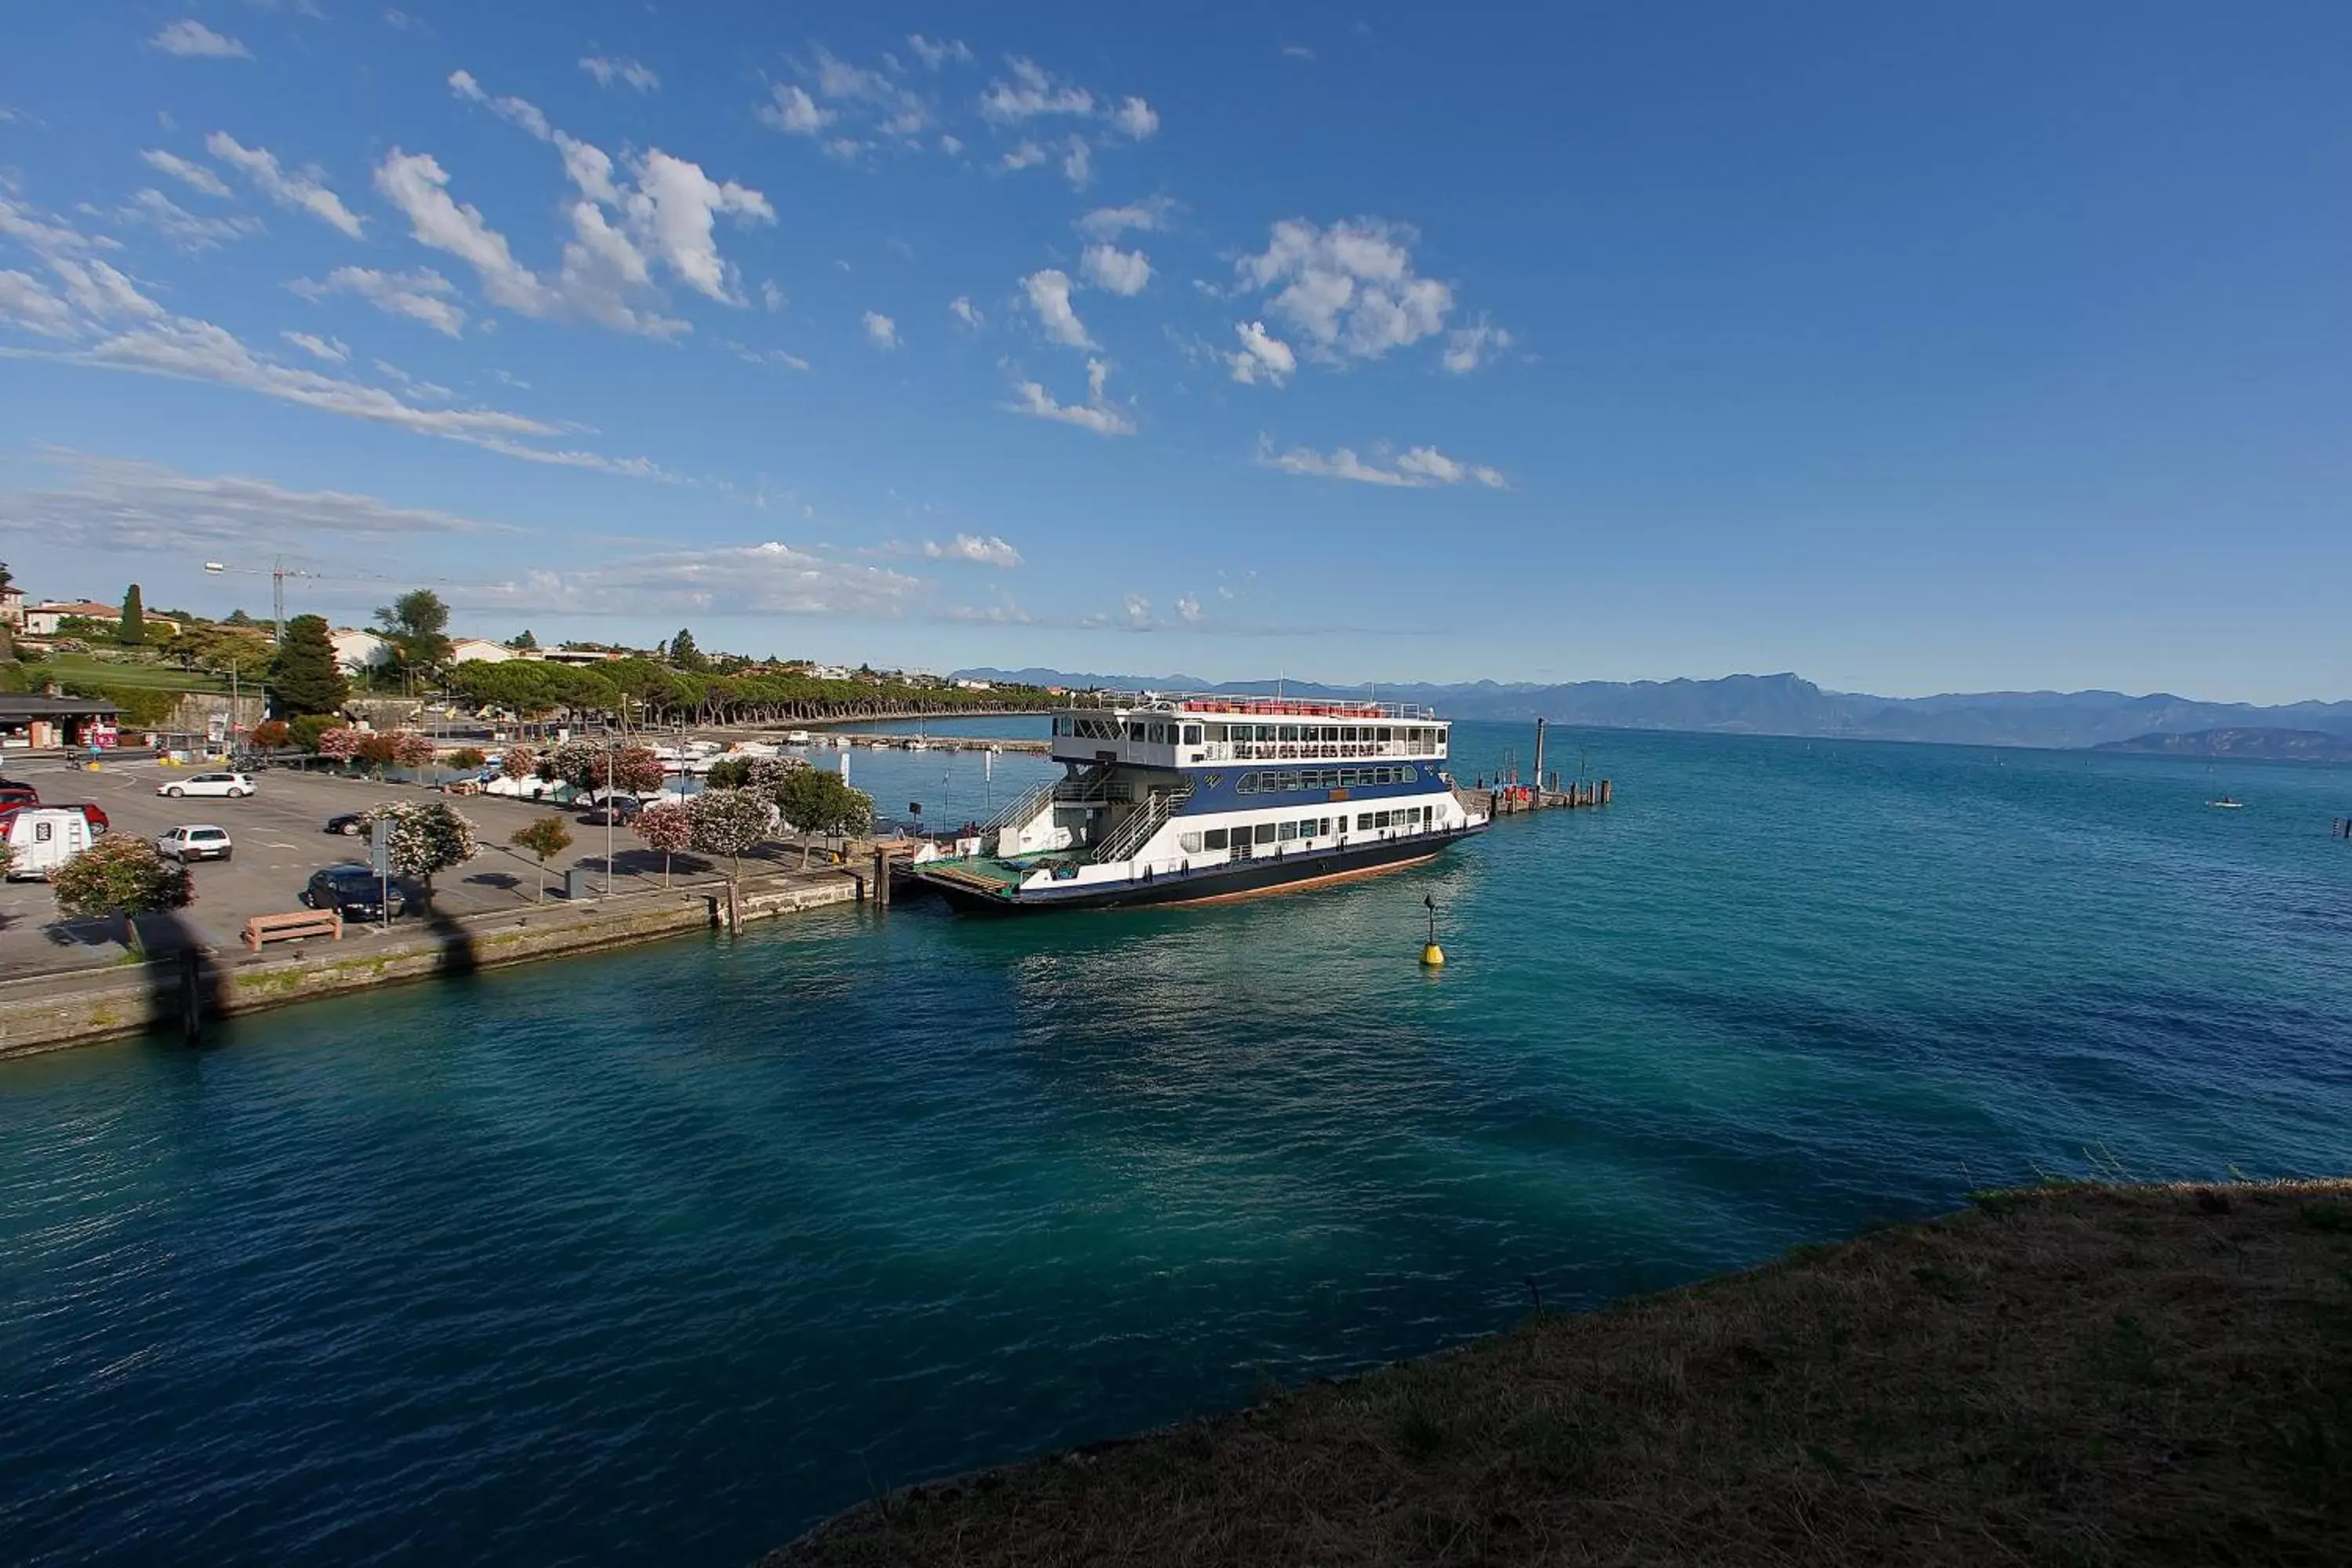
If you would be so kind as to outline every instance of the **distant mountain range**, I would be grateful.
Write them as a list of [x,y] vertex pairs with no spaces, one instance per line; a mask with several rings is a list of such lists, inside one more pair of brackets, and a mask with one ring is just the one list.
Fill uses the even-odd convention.
[[[2352,738],[2352,701],[2307,701],[2278,706],[2200,701],[2164,693],[2137,696],[2105,690],[1961,693],[1903,699],[1830,691],[1792,673],[1634,682],[1409,684],[1377,688],[1382,699],[1425,703],[1450,718],[1512,721],[1545,717],[1556,723],[1617,728],[1868,739],[2065,749],[2207,732],[2292,730]],[[1031,668],[957,670],[961,678],[1059,686],[1265,695],[1276,691],[1276,681],[1207,682],[1187,675],[1138,676]],[[1282,690],[1301,697],[1362,698],[1370,689],[1283,682]]]
[[2352,762],[2352,736],[2311,730],[2268,728],[2227,728],[2184,733],[2156,733],[2100,744],[2095,750],[2182,756],[2296,761]]

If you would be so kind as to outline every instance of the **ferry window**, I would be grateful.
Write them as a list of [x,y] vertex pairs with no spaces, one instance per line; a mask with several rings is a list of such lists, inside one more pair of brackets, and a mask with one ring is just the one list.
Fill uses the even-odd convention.
[[1257,843],[1272,843],[1276,841],[1276,825],[1270,823],[1258,823],[1255,829],[1255,838]]
[[1297,742],[1300,737],[1299,732],[1300,727],[1294,724],[1278,726],[1278,740],[1285,742]]
[[1339,787],[1347,788],[1359,786],[1360,781],[1360,770],[1347,769],[1339,771]]
[[1371,826],[1371,813],[1359,813],[1356,818],[1356,830],[1360,832],[1369,830]]
[[1279,840],[1291,840],[1297,837],[1298,822],[1284,822],[1278,826],[1276,836]]
[[1376,739],[1381,742],[1391,742],[1393,738],[1393,731],[1391,727],[1379,727]]
[[1204,848],[1213,850],[1228,848],[1228,829],[1219,828],[1205,831],[1202,839]]
[[1182,853],[1192,854],[1201,852],[1202,846],[1202,835],[1196,833],[1183,834],[1180,839],[1180,847]]
[[1328,817],[1318,818],[1316,832],[1316,836],[1319,837],[1328,836],[1331,833],[1331,819]]
[[1202,744],[1202,726],[1196,724],[1182,725],[1182,734],[1183,743],[1190,745]]
[[1294,772],[1285,772],[1279,775],[1278,787],[1284,790],[1295,791],[1301,787],[1300,775]]

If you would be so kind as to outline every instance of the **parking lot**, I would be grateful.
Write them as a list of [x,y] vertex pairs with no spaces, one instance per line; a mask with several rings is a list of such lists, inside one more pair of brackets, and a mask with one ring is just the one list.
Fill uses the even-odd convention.
[[[0,773],[36,785],[45,804],[95,803],[109,816],[110,833],[152,839],[173,826],[215,824],[232,835],[234,857],[191,866],[196,901],[175,916],[148,920],[142,932],[158,952],[191,940],[226,952],[236,948],[247,917],[294,910],[311,872],[321,867],[367,859],[367,841],[326,833],[327,818],[388,801],[443,798],[415,787],[326,774],[269,769],[254,774],[258,793],[247,798],[165,798],[155,794],[159,783],[208,770],[164,767],[153,762],[110,759],[99,772],[82,772],[58,761],[11,756],[0,762]],[[467,796],[449,801],[476,824],[482,850],[474,860],[436,879],[435,909],[448,915],[509,910],[530,904],[541,873],[535,858],[505,842],[515,830],[559,808],[490,796]],[[0,886],[0,976],[116,963],[122,957],[119,921],[60,921],[48,885],[26,880]],[[590,868],[603,890],[607,832],[563,814],[575,843],[548,864],[549,898],[561,899],[562,871],[575,866]],[[612,829],[615,892],[655,889],[662,882],[662,859],[625,827]],[[675,868],[679,881],[708,870],[696,857],[679,856]]]

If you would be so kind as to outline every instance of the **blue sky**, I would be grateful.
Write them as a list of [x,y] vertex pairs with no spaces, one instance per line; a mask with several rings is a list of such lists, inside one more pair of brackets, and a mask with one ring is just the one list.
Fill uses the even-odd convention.
[[266,582],[202,576],[201,562],[299,562],[291,604],[352,622],[402,584],[439,582],[463,632],[649,639],[690,623],[704,646],[931,668],[983,663],[1351,680],[1635,678],[1794,668],[1832,686],[1889,692],[2094,684],[2260,700],[2352,694],[2348,279],[2352,274],[2352,11],[2337,5],[1619,5],[1180,9],[212,0],[92,4],[0,16],[0,556],[35,595],[116,596],[135,577],[152,604],[265,607]]

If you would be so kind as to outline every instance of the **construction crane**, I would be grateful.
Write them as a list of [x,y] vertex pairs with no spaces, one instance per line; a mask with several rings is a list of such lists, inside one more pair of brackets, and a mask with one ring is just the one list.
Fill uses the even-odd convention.
[[345,582],[421,583],[438,586],[485,587],[489,585],[435,578],[415,579],[375,574],[330,574],[286,566],[282,555],[274,558],[271,568],[236,566],[215,561],[205,561],[202,566],[207,575],[239,574],[270,577],[272,584],[272,622],[276,645],[283,647],[286,618],[285,583],[288,578]]

